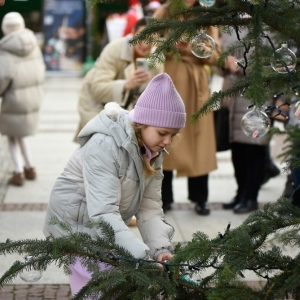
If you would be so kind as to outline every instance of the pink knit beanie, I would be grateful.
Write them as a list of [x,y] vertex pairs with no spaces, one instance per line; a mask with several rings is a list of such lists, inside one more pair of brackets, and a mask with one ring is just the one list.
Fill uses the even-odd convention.
[[130,118],[133,122],[156,127],[160,127],[181,129],[185,126],[186,116],[184,103],[176,89],[169,75],[165,73],[162,73],[155,76],[150,82],[139,98],[134,108],[130,113]]

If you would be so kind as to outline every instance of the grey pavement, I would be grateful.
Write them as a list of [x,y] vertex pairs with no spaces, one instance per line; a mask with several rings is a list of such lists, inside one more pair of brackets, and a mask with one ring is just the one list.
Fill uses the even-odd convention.
[[[13,240],[37,238],[44,239],[42,231],[47,203],[51,189],[56,178],[62,171],[70,156],[77,146],[73,139],[79,118],[77,111],[78,94],[82,81],[81,77],[51,77],[46,78],[45,87],[45,95],[41,111],[40,125],[38,133],[29,139],[38,176],[36,181],[27,181],[23,187],[16,187],[10,186],[1,189],[3,194],[2,201],[0,197],[0,241],[4,242],[8,238]],[[166,213],[167,221],[174,225],[176,232],[173,240],[174,244],[180,242],[184,243],[188,242],[196,231],[202,231],[212,238],[218,235],[218,232],[223,232],[230,221],[232,228],[237,227],[247,218],[248,214],[238,215],[221,209],[221,203],[229,200],[235,195],[236,185],[233,174],[233,169],[230,157],[230,151],[217,153],[218,169],[211,173],[209,179],[209,204],[211,208],[211,214],[205,217],[197,215],[194,211],[192,205],[187,198],[187,183],[186,178],[174,178],[174,187],[175,203],[172,210]],[[273,202],[283,193],[286,177],[284,173],[264,184],[259,195],[259,203]],[[68,284],[68,277],[64,275],[62,270],[53,265],[47,270],[36,284],[41,285],[63,285]],[[4,273],[16,259],[23,259],[17,255],[11,255],[0,258],[0,276]],[[282,139],[274,138],[271,143],[272,154],[274,159],[282,147]],[[213,90],[218,90],[220,85],[220,79],[216,77],[212,84]],[[0,137],[0,151],[5,151],[5,137]],[[12,282],[17,285],[27,285],[19,277]],[[4,165],[8,169],[9,163],[0,162],[0,166]],[[140,237],[137,228],[130,229]],[[276,159],[276,163],[280,168],[284,166]],[[258,280],[255,278],[246,276],[247,280]]]

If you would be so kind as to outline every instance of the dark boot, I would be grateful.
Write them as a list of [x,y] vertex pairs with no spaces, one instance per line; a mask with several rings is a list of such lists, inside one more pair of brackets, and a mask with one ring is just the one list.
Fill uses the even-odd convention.
[[210,210],[211,209],[207,208],[206,203],[197,203],[195,207],[195,210],[197,214],[205,216],[210,214]]
[[233,209],[239,202],[240,204],[241,198],[240,196],[235,196],[233,199],[226,203],[223,203],[222,205],[224,210],[225,209]]
[[16,186],[22,186],[24,183],[25,178],[23,173],[20,173],[14,172],[12,177],[8,180],[8,184]]
[[31,167],[32,168],[24,168],[25,179],[26,178],[28,180],[35,180],[36,178],[36,173],[35,168]]
[[244,213],[248,213],[254,211],[258,209],[258,205],[257,201],[250,199],[243,199],[241,202],[234,207],[234,213],[240,214]]

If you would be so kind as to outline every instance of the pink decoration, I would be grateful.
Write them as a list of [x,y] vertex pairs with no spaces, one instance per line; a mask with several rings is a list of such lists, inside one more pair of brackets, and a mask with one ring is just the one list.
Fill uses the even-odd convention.
[[258,130],[255,130],[252,135],[253,138],[257,138],[259,134]]

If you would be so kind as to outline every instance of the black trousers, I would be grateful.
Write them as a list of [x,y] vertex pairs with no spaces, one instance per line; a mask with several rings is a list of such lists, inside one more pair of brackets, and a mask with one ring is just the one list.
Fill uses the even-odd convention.
[[234,168],[235,176],[238,187],[237,193],[237,197],[239,197],[256,202],[260,188],[264,178],[266,165],[266,156],[267,146],[254,145],[248,144],[236,143],[232,143],[232,160]]
[[[188,177],[188,199],[192,201],[193,202],[201,204],[207,202],[208,198],[208,175],[202,175],[204,176],[192,177]],[[173,177],[173,171],[163,171],[164,175],[164,178],[162,182],[162,197],[163,205],[165,205],[170,204],[174,202],[173,193],[172,183]]]

